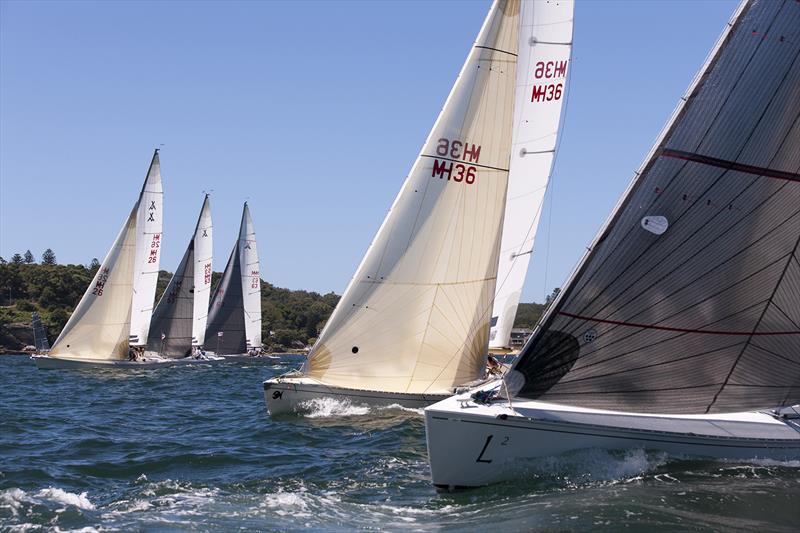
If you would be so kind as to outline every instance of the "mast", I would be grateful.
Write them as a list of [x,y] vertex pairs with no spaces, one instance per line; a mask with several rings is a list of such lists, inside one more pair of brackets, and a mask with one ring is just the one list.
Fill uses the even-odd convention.
[[562,106],[566,96],[566,79],[570,64],[574,3],[570,1],[553,2],[522,2],[519,42],[519,62],[509,178],[500,254],[497,287],[491,321],[489,348],[510,349],[510,337],[534,245],[534,241],[556,150]]
[[200,346],[204,344],[208,314],[212,275],[213,271],[212,264],[213,249],[212,238],[212,224],[209,195],[206,194],[195,231],[194,238],[194,261],[195,259],[193,285],[194,289],[192,337],[192,346]]
[[159,149],[155,149],[138,201],[135,273],[133,285],[133,296],[131,312],[131,327],[129,340],[131,345],[144,346],[147,342],[154,302],[160,262],[160,252],[162,233],[163,190],[160,169]]
[[262,343],[261,336],[261,288],[260,265],[257,249],[255,231],[247,202],[245,202],[240,227],[238,248],[239,246],[243,303],[247,348],[261,348]]

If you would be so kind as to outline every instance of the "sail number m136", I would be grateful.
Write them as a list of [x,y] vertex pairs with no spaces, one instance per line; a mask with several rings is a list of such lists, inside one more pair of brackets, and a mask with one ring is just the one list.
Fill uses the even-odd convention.
[[[567,69],[567,60],[557,61],[537,62],[534,71],[534,78],[538,81],[534,83],[532,90],[531,102],[541,102],[552,101],[561,99],[563,92],[563,82],[555,82],[556,79],[561,79],[565,78]],[[536,83],[541,80],[545,83]]]
[[436,154],[444,159],[435,159],[432,170],[432,177],[437,177],[451,181],[473,184],[476,178],[477,168],[467,163],[478,163],[482,146],[458,140],[452,140],[441,138],[437,141]]

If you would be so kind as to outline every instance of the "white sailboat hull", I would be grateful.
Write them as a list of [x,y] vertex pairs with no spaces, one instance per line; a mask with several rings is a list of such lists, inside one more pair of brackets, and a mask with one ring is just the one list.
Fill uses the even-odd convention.
[[280,360],[280,357],[272,355],[258,355],[254,356],[245,354],[237,354],[233,355],[222,355],[221,357],[227,362],[266,362],[273,363]]
[[220,358],[197,359],[193,358],[171,359],[154,359],[141,361],[119,360],[85,359],[73,359],[61,357],[40,356],[36,355],[31,357],[39,369],[131,369],[154,368],[192,364],[214,364],[224,360]]
[[537,458],[557,455],[574,450],[594,448],[619,450],[632,449],[660,450],[671,455],[716,458],[743,459],[763,458],[781,460],[800,459],[800,420],[777,419],[769,414],[752,412],[717,415],[662,415],[627,413],[587,409],[533,401],[513,401],[513,411],[506,401],[481,406],[470,401],[468,393],[446,399],[425,409],[427,442],[433,484],[441,488],[475,487],[524,476],[526,462]]
[[263,383],[265,397],[269,414],[273,416],[304,412],[306,403],[313,400],[329,398],[339,401],[346,401],[356,405],[366,405],[372,407],[383,407],[393,405],[399,405],[406,408],[420,409],[447,398],[450,394],[418,394],[352,389],[333,386],[325,384],[317,380],[303,376],[285,376],[268,380]]

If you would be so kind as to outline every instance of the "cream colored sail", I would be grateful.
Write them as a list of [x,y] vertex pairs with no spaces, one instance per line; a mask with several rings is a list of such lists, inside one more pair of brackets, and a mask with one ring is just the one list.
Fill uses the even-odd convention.
[[212,273],[212,258],[213,254],[212,237],[212,223],[209,198],[206,194],[194,235],[194,291],[192,341],[192,346],[202,346],[204,342],[208,315]]
[[526,276],[555,153],[562,107],[565,97],[571,50],[574,4],[572,0],[559,0],[558,2],[528,1],[522,2],[513,140],[505,216],[499,262],[498,279],[490,332],[490,348],[509,348],[511,332]]
[[128,336],[130,329],[130,319],[132,296],[132,282],[134,275],[134,266],[136,231],[136,208],[135,206],[86,291],[49,353],[50,357],[57,357],[112,360],[126,358],[128,354]]
[[246,337],[248,348],[260,348],[262,344],[261,335],[261,309],[260,264],[257,249],[255,231],[247,202],[245,203],[240,227],[239,242],[240,264]]
[[488,341],[489,320],[494,294],[510,154],[518,40],[519,1],[498,1],[493,4],[476,41],[437,120],[392,207],[310,355],[306,368],[307,374],[328,384],[348,388],[416,393],[444,391],[482,376]]
[[137,217],[137,232],[135,270],[131,316],[130,345],[146,345],[155,298],[155,293],[159,269],[163,219],[162,218],[163,194],[158,150],[156,150],[140,195]]

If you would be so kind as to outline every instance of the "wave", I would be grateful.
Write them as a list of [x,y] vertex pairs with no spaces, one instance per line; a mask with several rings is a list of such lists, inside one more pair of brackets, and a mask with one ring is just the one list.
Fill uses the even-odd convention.
[[334,417],[357,416],[368,414],[370,410],[369,406],[353,405],[349,399],[337,399],[326,397],[322,397],[305,401],[298,404],[298,412],[308,418],[329,418]]
[[24,504],[44,504],[48,501],[68,506],[72,506],[82,510],[96,510],[95,505],[87,498],[87,492],[77,493],[72,493],[56,487],[49,487],[39,491],[34,494],[30,494],[18,488],[11,488],[0,493],[0,508],[8,509],[17,517],[20,507]]

